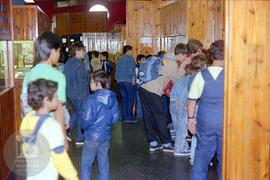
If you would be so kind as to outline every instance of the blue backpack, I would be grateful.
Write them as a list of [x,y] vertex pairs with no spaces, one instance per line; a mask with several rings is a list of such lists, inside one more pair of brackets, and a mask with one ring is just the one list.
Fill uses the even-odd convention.
[[138,78],[143,82],[147,82],[155,79],[159,77],[160,74],[159,73],[162,66],[162,59],[154,56],[151,56],[151,57],[147,59],[141,64],[140,64],[138,72]]

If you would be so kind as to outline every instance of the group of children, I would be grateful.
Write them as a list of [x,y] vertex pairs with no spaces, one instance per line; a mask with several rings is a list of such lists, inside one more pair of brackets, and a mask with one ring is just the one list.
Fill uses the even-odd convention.
[[[108,152],[110,148],[111,128],[119,119],[120,115],[116,95],[109,89],[111,85],[111,74],[103,70],[93,71],[90,76],[82,60],[85,56],[85,47],[81,44],[74,44],[71,51],[72,57],[65,63],[63,73],[52,67],[58,63],[60,53],[61,41],[57,35],[46,31],[35,41],[37,63],[25,76],[21,96],[22,108],[24,116],[21,126],[21,131],[28,148],[38,140],[38,133],[45,137],[47,143],[39,144],[38,148],[43,149],[45,144],[49,144],[46,148],[50,151],[49,164],[44,170],[33,175],[31,167],[27,165],[28,179],[57,179],[59,172],[65,179],[78,179],[77,172],[67,154],[68,144],[65,137],[67,129],[77,129],[76,142],[84,144],[81,159],[81,172],[80,179],[85,180],[91,179],[92,165],[97,157],[99,169],[98,179],[109,179],[109,163]],[[123,120],[132,121],[131,111],[134,101],[128,94],[123,94],[131,87],[139,94],[136,99],[137,109],[141,107],[146,132],[146,136],[150,146],[149,151],[154,152],[159,150],[185,156],[190,154],[190,148],[186,138],[189,130],[193,136],[192,148],[196,138],[198,143],[192,157],[193,166],[192,173],[192,179],[207,179],[208,166],[216,152],[218,161],[218,175],[221,180],[222,132],[223,98],[223,76],[224,42],[220,40],[213,43],[208,51],[203,51],[201,42],[195,40],[189,40],[188,44],[178,44],[175,48],[175,53],[160,52],[157,56],[162,59],[162,67],[157,78],[147,82],[142,82],[138,76],[139,64],[150,59],[142,55],[137,56],[137,64],[130,54],[125,55],[121,64],[125,69],[116,73],[116,78],[124,103],[124,107],[130,108],[123,111]],[[169,108],[176,135],[175,142],[172,143],[168,125],[168,121],[161,98],[164,94],[169,97]],[[64,106],[66,102],[66,96],[71,101],[74,110],[70,123],[65,124],[64,111]],[[164,89],[173,82],[169,93],[164,93]],[[132,46],[126,46],[125,54],[132,50]],[[103,52],[104,59],[108,58],[107,54]],[[162,146],[158,145],[160,139]],[[90,89],[93,93],[90,96]]]
[[[111,131],[113,124],[117,122],[119,118],[119,110],[116,95],[110,90],[111,80],[110,74],[102,70],[95,70],[89,78],[81,60],[84,56],[84,47],[77,45],[73,47],[71,52],[72,58],[69,59],[64,66],[64,74],[57,70],[53,66],[57,65],[60,55],[61,39],[56,35],[50,32],[46,32],[39,36],[35,43],[36,51],[36,64],[25,76],[23,83],[21,98],[21,103],[24,116],[20,129],[21,134],[23,138],[23,151],[25,155],[27,164],[27,179],[33,180],[50,179],[58,180],[58,173],[66,179],[70,179],[74,180],[78,179],[78,175],[67,153],[68,148],[68,144],[66,140],[66,131],[70,125],[64,121],[64,105],[66,102],[66,95],[72,95],[67,97],[71,99],[73,107],[78,110],[74,113],[76,117],[71,117],[70,127],[74,118],[77,124],[79,120],[80,128],[84,132],[77,137],[84,139],[84,143],[81,161],[81,172],[80,179],[87,180],[91,179],[92,165],[96,157],[97,158],[99,167],[99,174],[98,179],[104,180],[109,179],[109,163],[108,152],[110,147]],[[36,152],[49,152],[47,157],[40,157],[40,154],[29,156],[34,148],[39,150]],[[49,159],[48,164],[45,164],[44,168],[37,171],[32,167],[38,167],[43,159]],[[74,87],[76,81],[80,87]],[[89,95],[89,87],[93,94]],[[75,74],[70,73],[75,71]]]

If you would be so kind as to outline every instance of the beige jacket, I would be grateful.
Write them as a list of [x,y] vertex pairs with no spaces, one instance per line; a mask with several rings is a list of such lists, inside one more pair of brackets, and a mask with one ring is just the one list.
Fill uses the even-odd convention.
[[140,86],[150,92],[155,94],[161,96],[163,95],[163,91],[166,86],[170,80],[175,80],[178,69],[178,67],[176,61],[167,61],[164,66],[160,73],[161,75],[156,79],[141,85],[143,86]]

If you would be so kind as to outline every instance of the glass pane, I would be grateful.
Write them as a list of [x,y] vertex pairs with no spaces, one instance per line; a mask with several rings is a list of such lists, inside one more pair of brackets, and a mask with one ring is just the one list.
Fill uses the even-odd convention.
[[9,87],[10,83],[9,70],[9,56],[8,51],[9,53],[8,46],[8,41],[0,41],[0,92],[4,89],[8,87]]
[[33,55],[33,41],[14,41],[13,47],[14,51],[14,55],[13,53],[14,58],[14,62],[15,78],[23,77],[25,72],[29,71],[33,65],[34,56]]

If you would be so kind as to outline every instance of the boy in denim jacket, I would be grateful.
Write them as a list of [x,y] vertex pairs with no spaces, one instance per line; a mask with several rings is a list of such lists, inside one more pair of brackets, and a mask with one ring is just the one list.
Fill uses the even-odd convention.
[[180,78],[176,80],[171,92],[170,99],[170,110],[173,122],[174,127],[176,131],[176,135],[174,147],[174,155],[177,156],[188,156],[190,153],[189,146],[186,140],[188,133],[187,128],[188,130],[188,123],[187,104],[189,88],[192,80],[193,80],[195,74],[203,68],[204,68],[207,62],[207,60],[204,55],[197,55],[192,58],[191,63],[185,66],[185,68],[186,76]]
[[83,148],[81,160],[81,180],[88,180],[92,178],[92,165],[94,162],[95,158],[97,158],[98,164],[98,173],[99,171],[98,180],[105,180],[109,179],[109,159],[108,152],[110,147],[111,131],[113,125],[118,121],[119,117],[119,110],[117,101],[115,93],[109,90],[111,83],[111,79],[109,74],[102,70],[98,70],[91,74],[90,81],[90,89],[95,92],[84,100],[80,113],[80,116],[82,120],[82,128],[84,131],[84,136],[85,142]]

